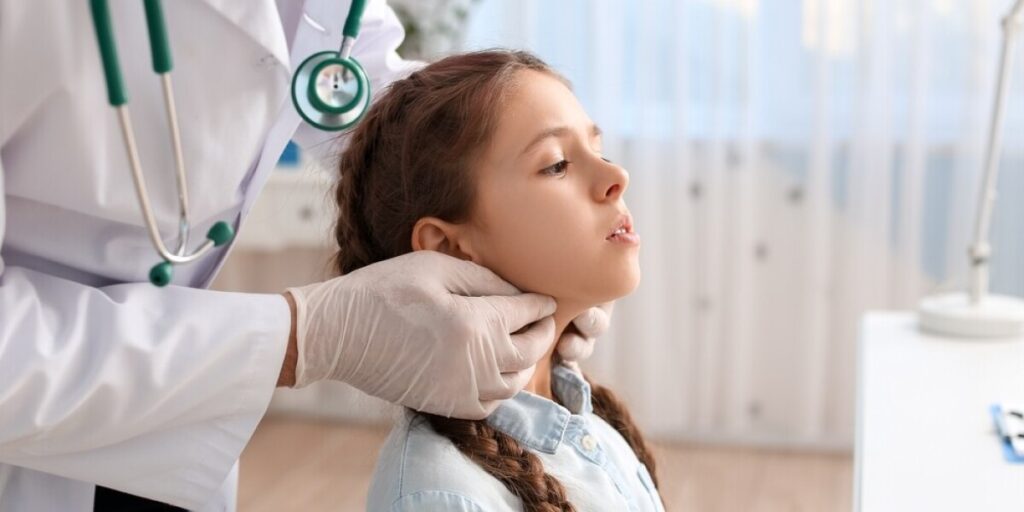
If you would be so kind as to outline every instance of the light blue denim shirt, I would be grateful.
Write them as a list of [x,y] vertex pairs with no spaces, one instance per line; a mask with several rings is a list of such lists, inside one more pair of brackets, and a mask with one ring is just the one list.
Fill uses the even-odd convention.
[[[552,391],[566,406],[525,391],[504,402],[487,420],[492,427],[511,436],[541,459],[546,472],[559,480],[565,488],[571,502],[578,511],[663,512],[663,505],[646,467],[637,458],[625,440],[608,424],[592,412],[590,385],[578,374],[565,366],[555,366],[552,371]],[[408,412],[393,429],[381,451],[367,501],[367,510],[395,512],[468,511],[479,512],[522,511],[521,502],[500,482],[458,451],[449,440],[435,433],[422,417]]]

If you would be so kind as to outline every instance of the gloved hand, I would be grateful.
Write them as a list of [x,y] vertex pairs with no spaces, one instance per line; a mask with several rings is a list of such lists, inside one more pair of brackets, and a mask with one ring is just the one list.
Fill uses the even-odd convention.
[[589,358],[593,351],[596,338],[604,334],[609,327],[611,314],[614,306],[612,301],[589,309],[575,318],[572,323],[576,328],[576,332],[566,329],[561,336],[556,347],[557,352],[561,358],[563,363],[573,366],[580,361]]
[[[498,406],[500,400],[512,397],[530,381],[536,362],[544,355],[554,336],[555,301],[547,296],[523,293],[482,266],[433,251],[418,251],[367,266],[348,274],[320,283],[288,289],[296,304],[296,331],[298,352],[295,388],[325,379],[343,381],[371,395],[424,412],[467,419],[483,419]],[[512,334],[535,322],[522,333]]]

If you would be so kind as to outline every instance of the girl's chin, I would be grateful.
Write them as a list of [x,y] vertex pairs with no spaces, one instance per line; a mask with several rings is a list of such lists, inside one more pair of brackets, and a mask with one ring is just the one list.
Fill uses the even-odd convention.
[[619,287],[615,290],[614,295],[615,296],[613,300],[625,297],[629,295],[635,291],[639,284],[641,276],[640,270],[637,268],[622,280]]
[[595,288],[591,282],[587,289],[587,293],[574,295],[572,299],[568,298],[570,294],[562,295],[566,298],[559,299],[556,295],[560,310],[564,304],[567,308],[574,307],[582,311],[594,306],[614,301],[630,295],[638,287],[641,272],[637,271],[620,275],[615,279],[602,279],[600,288]]
[[581,312],[593,306],[617,300],[631,294],[639,285],[641,273],[637,260],[634,258],[628,261],[605,262],[597,266],[601,270],[579,274],[574,275],[568,279],[562,279],[552,276],[542,282],[530,283],[511,281],[509,282],[524,292],[542,294],[555,298],[560,310],[578,308]]
[[607,276],[608,287],[609,294],[613,296],[617,299],[630,294],[638,287],[641,277],[641,271],[635,259],[628,263],[620,266],[620,268],[611,272]]

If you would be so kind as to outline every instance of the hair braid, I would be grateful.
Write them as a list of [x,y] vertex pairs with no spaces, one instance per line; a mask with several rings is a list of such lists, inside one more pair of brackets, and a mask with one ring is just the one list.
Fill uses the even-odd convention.
[[[370,227],[364,214],[365,209],[363,204],[365,200],[361,191],[365,189],[364,175],[370,167],[366,163],[374,154],[374,142],[378,124],[373,124],[353,133],[348,143],[346,151],[339,164],[339,178],[335,190],[335,198],[338,209],[338,218],[334,227],[335,237],[340,249],[334,256],[334,266],[342,275],[379,260],[375,254],[376,243],[371,235]],[[369,124],[374,123],[375,119],[371,118],[363,122]]]
[[436,433],[450,440],[457,449],[502,483],[510,492],[521,500],[525,512],[555,512],[576,510],[567,499],[565,489],[557,479],[545,472],[540,458],[526,449],[512,437],[495,429],[482,420],[462,420],[420,413],[427,420]]
[[[520,499],[526,512],[571,511],[575,510],[568,500],[565,489],[558,480],[544,471],[542,463],[538,457],[524,448],[513,438],[495,429],[482,420],[462,420],[420,413],[426,419],[435,432],[451,441],[459,451],[475,462],[488,473],[503,483],[509,491]],[[654,458],[641,433],[623,404],[609,389],[591,383],[593,412],[606,421],[624,438],[640,461],[647,467],[657,488],[658,483]]]
[[342,274],[393,256],[393,251],[382,246],[383,235],[378,230],[390,231],[393,227],[389,224],[381,225],[372,216],[384,211],[405,208],[405,203],[396,204],[393,196],[406,187],[393,187],[387,181],[387,176],[382,176],[382,167],[396,167],[394,150],[403,135],[394,133],[393,127],[402,123],[411,103],[416,101],[414,80],[395,81],[387,88],[386,101],[380,101],[352,133],[339,162],[339,178],[335,190],[335,199],[339,210],[334,230],[339,249],[335,256],[335,268]]

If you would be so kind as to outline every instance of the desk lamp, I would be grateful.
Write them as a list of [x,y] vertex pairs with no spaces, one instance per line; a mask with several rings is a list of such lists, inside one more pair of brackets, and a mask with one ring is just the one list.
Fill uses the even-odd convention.
[[919,304],[918,315],[919,325],[922,330],[944,335],[981,339],[986,338],[1016,336],[1024,330],[1024,301],[1013,297],[988,294],[990,252],[989,235],[991,220],[996,194],[996,178],[998,173],[1001,141],[1001,131],[1013,52],[1013,42],[1024,21],[1024,0],[1017,0],[1006,16],[1002,19],[1003,39],[997,82],[996,96],[990,126],[985,163],[985,169],[979,202],[973,242],[968,251],[970,268],[968,293],[951,293],[927,297]]

